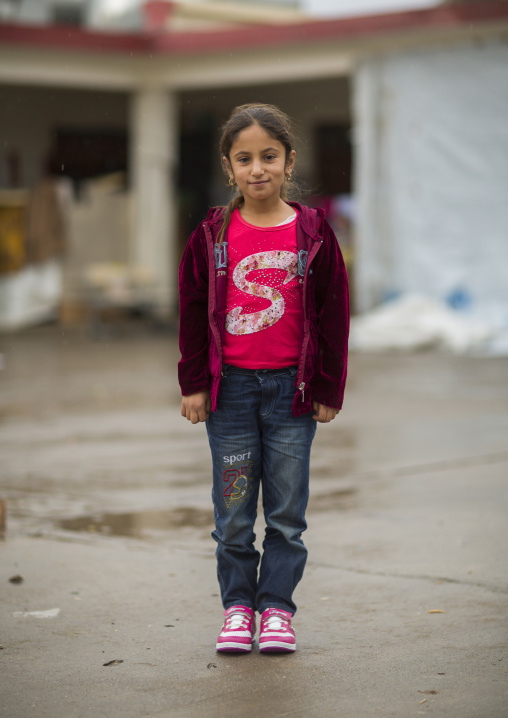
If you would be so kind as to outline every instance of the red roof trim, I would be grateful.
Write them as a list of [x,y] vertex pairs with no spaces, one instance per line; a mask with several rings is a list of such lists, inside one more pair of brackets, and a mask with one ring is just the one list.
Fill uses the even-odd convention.
[[508,0],[487,0],[483,2],[458,3],[422,10],[329,20],[320,20],[288,25],[242,26],[236,29],[210,32],[176,33],[146,32],[136,34],[95,32],[59,26],[36,26],[0,24],[0,43],[43,48],[143,55],[150,53],[157,55],[176,54],[192,54],[277,45],[288,45],[319,41],[342,40],[416,30],[427,30],[478,23],[492,23],[499,20],[508,20]]
[[61,50],[82,50],[90,52],[95,52],[145,54],[151,50],[151,36],[143,33],[138,34],[91,32],[77,28],[52,25],[48,26],[40,26],[16,24],[0,24],[0,44],[4,44]]

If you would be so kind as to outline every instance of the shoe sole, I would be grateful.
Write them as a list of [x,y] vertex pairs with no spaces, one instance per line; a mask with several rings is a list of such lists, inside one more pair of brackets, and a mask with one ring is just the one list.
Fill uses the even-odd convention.
[[252,644],[240,644],[233,642],[222,642],[216,644],[216,650],[219,652],[237,652],[246,653],[251,652],[252,648]]
[[280,642],[274,641],[270,641],[265,643],[260,644],[259,648],[260,652],[293,652],[296,648],[296,644],[291,644]]

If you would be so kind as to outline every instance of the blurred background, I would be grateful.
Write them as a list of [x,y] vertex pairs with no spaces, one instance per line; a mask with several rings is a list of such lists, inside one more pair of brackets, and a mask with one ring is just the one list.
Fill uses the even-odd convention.
[[[237,718],[239,704],[250,718],[292,714],[309,718],[407,716],[439,706],[439,715],[506,716],[506,604],[508,367],[508,0],[0,0],[0,540],[0,612],[5,716],[159,715]],[[345,406],[336,422],[318,427],[311,464],[307,577],[298,589],[298,651],[287,674],[281,663],[248,660],[234,666],[212,655],[221,608],[216,584],[207,432],[181,418],[177,366],[177,263],[188,237],[211,205],[224,204],[229,196],[217,151],[220,127],[235,105],[257,101],[277,104],[293,118],[298,129],[296,181],[304,203],[323,207],[338,237],[348,268],[353,315]]]
[[12,331],[50,321],[66,326],[97,327],[124,314],[172,324],[177,312],[177,266],[185,242],[210,205],[226,203],[228,195],[216,150],[220,126],[235,105],[252,101],[276,103],[293,118],[298,128],[297,177],[304,202],[324,207],[341,244],[350,275],[353,313],[367,316],[353,325],[352,346],[363,350],[440,345],[457,352],[508,353],[508,285],[506,281],[508,208],[508,4],[503,0],[442,2],[419,0],[75,0],[0,0],[0,330]]

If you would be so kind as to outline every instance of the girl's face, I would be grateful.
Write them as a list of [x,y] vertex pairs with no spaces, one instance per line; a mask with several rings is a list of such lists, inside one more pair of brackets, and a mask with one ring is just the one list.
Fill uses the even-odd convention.
[[291,173],[294,165],[295,151],[291,152],[287,162],[284,145],[269,135],[260,125],[254,124],[240,132],[233,143],[230,151],[229,162],[227,157],[223,158],[229,177],[235,180],[246,201],[274,200],[280,198],[280,191],[286,175]]

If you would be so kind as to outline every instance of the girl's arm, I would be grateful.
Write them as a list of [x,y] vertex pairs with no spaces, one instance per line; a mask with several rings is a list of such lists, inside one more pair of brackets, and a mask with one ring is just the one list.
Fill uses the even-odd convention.
[[316,265],[315,282],[318,340],[318,349],[314,374],[311,385],[313,400],[318,404],[334,409],[340,410],[342,406],[347,373],[348,338],[349,332],[349,292],[347,275],[343,259],[335,234],[329,225],[325,221],[322,252],[318,253],[319,261]]

